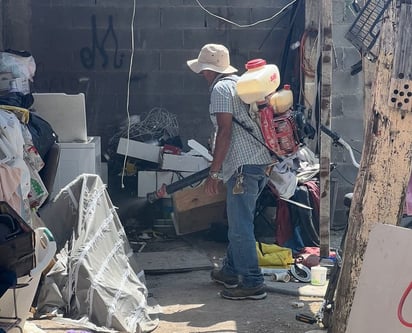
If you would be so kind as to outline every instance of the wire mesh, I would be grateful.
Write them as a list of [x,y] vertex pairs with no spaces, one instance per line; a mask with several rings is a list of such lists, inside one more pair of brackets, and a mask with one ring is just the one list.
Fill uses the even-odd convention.
[[383,15],[386,9],[392,0],[368,0],[358,15],[346,34],[345,37],[358,49],[362,56],[369,56],[370,60],[375,61],[377,56],[371,52],[371,50],[375,43],[379,35],[380,29],[380,24]]
[[129,132],[129,139],[144,142],[156,142],[165,141],[171,138],[177,137],[179,134],[179,127],[176,115],[169,112],[164,108],[156,107],[150,110],[143,120],[140,120],[139,117],[131,117],[129,122],[120,127],[113,137],[109,141],[109,153],[115,153],[120,137],[127,138]]

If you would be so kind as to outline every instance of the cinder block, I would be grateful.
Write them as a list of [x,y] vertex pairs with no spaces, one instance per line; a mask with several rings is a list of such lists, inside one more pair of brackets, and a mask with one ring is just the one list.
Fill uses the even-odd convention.
[[143,89],[149,92],[151,91],[155,91],[160,94],[163,93],[173,93],[178,94],[183,92],[182,87],[183,89],[183,79],[184,75],[180,72],[164,72],[158,71],[160,72],[150,72],[145,80],[142,80],[138,85]]
[[344,115],[344,116],[353,119],[358,119],[363,122],[364,106],[364,100],[363,91],[359,91],[359,93],[354,95],[343,95],[342,98],[342,107]]
[[152,29],[140,28],[136,37],[137,39],[136,48],[151,49],[177,49],[183,47],[183,31],[180,29]]
[[193,57],[191,50],[185,50],[181,49],[177,50],[162,50],[160,54],[160,69],[166,71],[170,70],[175,71],[173,70],[184,71],[189,70],[188,65],[187,67],[186,61],[197,57],[197,55]]
[[342,117],[343,115],[342,100],[342,96],[340,96],[332,95],[332,117]]
[[362,58],[359,52],[356,48],[352,46],[353,47],[348,47],[342,48],[343,54],[343,70],[349,71],[350,73],[351,69],[351,66],[355,64],[361,60]]
[[205,23],[205,17],[206,13],[198,7],[163,7],[161,13],[161,26],[166,29],[173,28],[180,28],[178,29],[187,28],[203,28]]
[[363,92],[363,74],[354,76],[350,75],[350,72],[333,72],[333,85],[332,89],[333,93],[337,93],[344,95],[351,95]]
[[160,69],[160,52],[157,50],[135,50],[134,59],[134,71],[141,72],[146,72],[144,73],[155,71]]
[[161,22],[161,9],[160,7],[154,8],[156,7],[138,7],[136,10],[135,25],[136,27],[141,28],[160,28]]
[[207,29],[185,29],[183,32],[183,44],[186,49],[191,49],[193,52],[193,58],[197,57],[201,47],[207,43],[216,43],[220,44],[227,45],[227,42],[229,34],[228,30],[224,29],[225,30]]
[[335,47],[353,47],[353,46],[350,41],[348,41],[345,37],[345,35],[349,29],[350,25],[350,24],[345,25],[344,24],[340,25],[333,25],[332,28],[332,34],[333,42]]

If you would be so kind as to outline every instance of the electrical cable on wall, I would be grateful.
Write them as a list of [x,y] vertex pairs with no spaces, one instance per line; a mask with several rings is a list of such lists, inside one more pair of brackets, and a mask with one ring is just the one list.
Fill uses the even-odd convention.
[[126,151],[124,157],[122,172],[121,179],[121,187],[125,189],[124,181],[124,177],[127,159],[129,146],[130,128],[130,113],[129,109],[130,103],[130,89],[131,77],[133,65],[134,53],[135,49],[134,40],[134,27],[136,8],[136,0],[133,0],[133,10],[131,24],[131,52],[129,68],[128,77],[127,87],[126,108],[128,124],[127,127],[127,138]]
[[271,20],[282,14],[287,8],[294,4],[297,0],[293,0],[288,4],[281,9],[281,10],[270,17],[255,22],[251,24],[248,24],[242,25],[215,14],[206,9],[199,0],[195,0],[199,6],[201,8],[207,13],[212,16],[216,18],[236,26],[240,28],[246,28],[254,26]]

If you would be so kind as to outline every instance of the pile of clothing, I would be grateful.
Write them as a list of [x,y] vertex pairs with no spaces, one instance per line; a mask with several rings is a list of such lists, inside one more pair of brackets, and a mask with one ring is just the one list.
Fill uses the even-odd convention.
[[33,98],[29,86],[33,79],[35,72],[35,63],[33,58],[29,53],[8,50],[0,53],[0,72],[2,76],[0,90],[0,200],[8,203],[25,221],[30,222],[32,209],[37,209],[44,203],[49,194],[39,173],[45,165],[44,159],[49,149],[58,139],[50,125],[29,109],[33,103]]

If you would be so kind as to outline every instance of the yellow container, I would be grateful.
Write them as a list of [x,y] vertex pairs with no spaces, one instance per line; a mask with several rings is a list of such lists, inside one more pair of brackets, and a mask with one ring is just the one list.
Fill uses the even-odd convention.
[[277,66],[272,64],[266,64],[265,59],[254,59],[247,62],[245,66],[247,70],[244,74],[241,75],[236,85],[236,89],[239,96],[244,102],[248,104],[264,101],[267,96],[276,91],[280,83],[280,74]]
[[293,105],[293,93],[291,89],[290,90],[290,85],[285,84],[283,89],[280,90],[271,95],[269,99],[269,103],[272,107],[273,105],[274,113],[277,114],[281,114],[289,110]]

